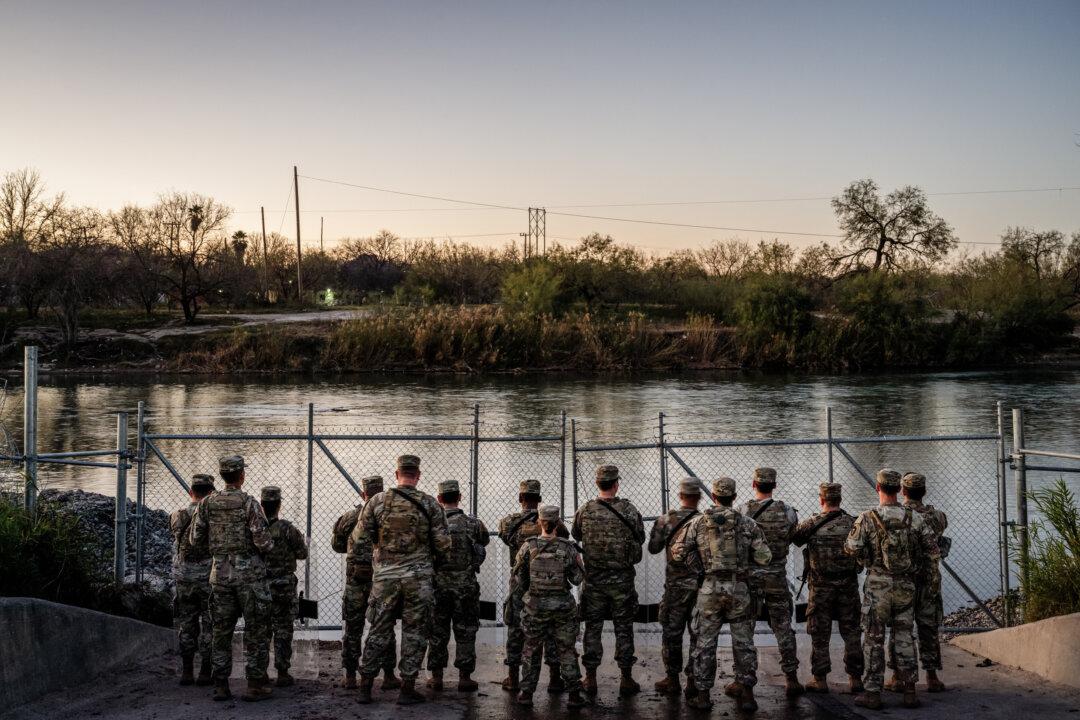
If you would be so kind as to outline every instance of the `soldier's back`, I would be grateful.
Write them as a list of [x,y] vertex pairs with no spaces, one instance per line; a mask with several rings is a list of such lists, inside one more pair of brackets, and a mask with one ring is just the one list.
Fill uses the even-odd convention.
[[774,499],[762,500],[753,499],[740,506],[739,512],[757,524],[763,532],[772,554],[772,560],[768,568],[770,570],[786,569],[786,564],[790,543],[791,535],[798,523],[798,518],[795,510],[781,500]]
[[615,498],[611,500],[592,499],[580,508],[575,516],[575,535],[582,543],[584,564],[590,581],[612,580],[617,581],[633,578],[635,565],[641,558],[641,545],[644,539],[636,535],[635,525],[641,525],[641,516],[631,502],[622,498]]

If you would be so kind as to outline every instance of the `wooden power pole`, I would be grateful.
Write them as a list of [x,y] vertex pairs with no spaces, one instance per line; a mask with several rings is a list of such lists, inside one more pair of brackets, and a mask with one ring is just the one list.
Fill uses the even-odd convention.
[[260,209],[262,229],[262,238],[263,292],[264,301],[269,302],[269,297],[268,262],[268,253],[266,232],[265,219],[265,209],[261,205]]
[[324,224],[324,217],[320,217],[320,253],[324,252],[324,242],[323,238]]
[[303,305],[302,261],[301,233],[300,222],[300,213],[298,175],[298,168],[294,165],[294,197],[296,228],[297,254],[297,281],[298,301]]

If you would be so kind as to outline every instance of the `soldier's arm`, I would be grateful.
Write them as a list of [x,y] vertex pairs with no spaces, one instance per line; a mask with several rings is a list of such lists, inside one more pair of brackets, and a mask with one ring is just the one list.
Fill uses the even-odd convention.
[[787,506],[787,514],[789,522],[790,531],[789,532],[789,543],[790,541],[795,529],[799,524],[799,520],[797,511],[794,507]]
[[867,538],[864,523],[864,516],[860,515],[856,519],[844,545],[844,551],[847,555],[855,558],[865,565],[865,549]]
[[510,528],[510,517],[508,516],[500,520],[498,531],[498,535],[500,539],[506,546],[510,547],[512,543],[508,533]]
[[809,538],[809,532],[815,521],[813,516],[798,523],[792,532],[791,537],[792,544],[799,546],[805,545]]
[[571,539],[571,534],[569,530],[564,523],[561,519],[556,529],[556,536],[562,538],[567,539]]
[[752,526],[751,533],[751,538],[752,558],[753,562],[760,566],[766,566],[772,561],[772,554],[767,542],[763,531],[756,523],[750,520]]
[[631,505],[635,521],[635,539],[639,544],[643,544],[645,542],[646,538],[643,519],[641,514]]
[[576,541],[581,542],[583,537],[582,529],[581,525],[582,525],[581,519],[584,506],[575,513],[572,525],[571,535]]
[[477,520],[477,528],[476,532],[475,543],[483,547],[488,545],[490,541],[490,535],[488,530],[482,521]]
[[253,499],[250,499],[248,503],[248,527],[252,537],[252,541],[258,551],[264,554],[273,549],[274,543],[273,539],[269,532],[268,523],[261,505]]
[[513,570],[512,570],[510,591],[512,596],[519,597],[528,589],[529,569],[529,559],[528,546],[526,542],[519,550],[515,560]]
[[662,515],[656,519],[650,533],[648,545],[648,550],[650,554],[658,554],[664,549],[667,538],[666,527],[667,515]]
[[431,528],[436,554],[443,559],[450,550],[452,546],[452,541],[449,534],[445,514],[441,506],[438,506],[434,500],[429,499],[428,503],[434,505],[429,511],[432,522]]
[[295,558],[299,560],[304,560],[308,558],[309,554],[305,536],[296,526],[290,526],[289,541],[291,550]]
[[170,533],[174,541],[179,541],[184,528],[180,519],[181,511],[174,511],[169,517]]
[[378,532],[377,521],[375,513],[375,502],[369,502],[363,508],[350,536],[352,543],[352,549],[350,556],[356,556],[365,542],[377,546]]
[[937,512],[940,518],[941,530],[942,534],[948,527],[948,519],[946,513],[939,510]]
[[198,548],[206,547],[208,544],[208,510],[204,499],[198,504],[195,515],[192,519],[189,530],[189,541],[192,546]]
[[572,560],[568,569],[567,575],[567,579],[571,585],[576,586],[580,585],[584,579],[584,564],[580,553],[574,548],[572,548]]

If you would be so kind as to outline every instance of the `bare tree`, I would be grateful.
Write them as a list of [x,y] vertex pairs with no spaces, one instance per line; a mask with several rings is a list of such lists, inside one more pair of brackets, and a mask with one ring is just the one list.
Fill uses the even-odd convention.
[[139,305],[149,317],[153,315],[154,308],[166,291],[162,278],[162,262],[150,246],[149,236],[150,228],[148,213],[145,209],[132,205],[128,205],[109,215],[108,222],[112,241],[123,250],[117,261],[124,279],[118,288],[120,297]]
[[870,269],[892,270],[902,268],[912,260],[939,261],[958,245],[951,227],[929,209],[925,194],[918,187],[908,186],[895,190],[882,198],[876,183],[870,179],[855,181],[831,202],[845,235],[841,251],[833,258],[836,266],[847,271]]
[[716,242],[698,252],[700,261],[710,275],[721,277],[737,277],[742,275],[746,272],[753,250],[749,243],[739,240],[725,240]]
[[0,271],[9,299],[19,301],[30,318],[36,318],[47,294],[50,280],[49,268],[44,264],[42,253],[43,245],[64,205],[63,194],[47,199],[45,185],[36,171],[27,169],[6,173],[0,185]]
[[1036,278],[1042,279],[1045,275],[1056,272],[1066,245],[1065,236],[1061,231],[1053,230],[1040,232],[1026,227],[1008,227],[1002,237],[1002,251],[1006,257],[1017,261],[1030,267],[1034,271]]
[[57,214],[52,225],[52,231],[43,243],[42,254],[48,268],[47,275],[49,279],[48,301],[59,322],[63,347],[69,350],[76,346],[79,324],[79,314],[82,309],[104,295],[107,266],[105,262],[104,220],[98,211],[88,208],[63,210]]

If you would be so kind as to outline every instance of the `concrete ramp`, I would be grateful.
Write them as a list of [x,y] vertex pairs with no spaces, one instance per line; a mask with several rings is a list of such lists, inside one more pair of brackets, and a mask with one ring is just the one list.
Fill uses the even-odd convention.
[[1051,681],[1080,689],[1080,612],[1018,626],[958,637],[951,640],[952,644],[974,654],[1002,664],[1028,671]]
[[170,629],[98,612],[32,598],[0,598],[0,708],[10,708],[33,700],[48,693],[69,688],[128,664],[174,650],[176,636]]

